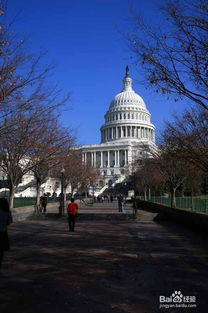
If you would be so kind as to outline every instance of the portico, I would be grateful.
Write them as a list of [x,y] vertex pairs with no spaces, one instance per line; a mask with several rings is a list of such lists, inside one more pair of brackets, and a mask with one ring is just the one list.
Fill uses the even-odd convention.
[[85,164],[89,164],[94,167],[98,169],[100,168],[119,167],[123,167],[128,166],[128,149],[115,149],[109,148],[111,149],[105,149],[105,148],[102,150],[97,150],[87,151],[83,151],[82,154],[83,163]]

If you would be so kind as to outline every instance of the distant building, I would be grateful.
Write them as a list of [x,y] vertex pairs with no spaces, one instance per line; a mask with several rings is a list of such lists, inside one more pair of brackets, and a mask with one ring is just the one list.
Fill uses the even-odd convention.
[[144,157],[146,148],[151,149],[155,147],[155,127],[151,122],[151,114],[147,109],[144,101],[132,88],[132,80],[129,75],[129,70],[126,66],[126,73],[123,82],[123,90],[115,96],[110,104],[109,108],[104,117],[106,122],[100,127],[101,135],[101,144],[85,145],[79,148],[82,150],[82,158],[84,163],[89,162],[92,166],[96,168],[100,176],[99,180],[96,187],[96,195],[102,192],[109,186],[115,185],[118,182],[122,182],[131,170],[131,165],[135,159]]

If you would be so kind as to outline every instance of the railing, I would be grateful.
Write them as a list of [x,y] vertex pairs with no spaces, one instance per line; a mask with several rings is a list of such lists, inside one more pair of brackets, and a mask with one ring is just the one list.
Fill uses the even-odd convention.
[[[176,207],[180,209],[187,209],[193,211],[199,212],[208,213],[208,198],[204,198],[188,197],[176,197]],[[167,197],[157,196],[153,197],[155,196],[151,197],[149,201],[153,202],[170,206],[171,204],[171,198]],[[144,197],[138,197],[142,200],[144,200]]]

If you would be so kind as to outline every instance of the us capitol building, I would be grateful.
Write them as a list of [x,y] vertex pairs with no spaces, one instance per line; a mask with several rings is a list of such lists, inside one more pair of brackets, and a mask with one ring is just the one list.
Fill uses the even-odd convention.
[[[82,154],[82,162],[89,163],[95,168],[98,173],[98,178],[96,184],[88,190],[92,194],[96,196],[102,193],[106,188],[114,186],[118,183],[122,182],[132,171],[133,160],[145,158],[148,151],[155,148],[155,128],[150,119],[150,114],[143,100],[132,88],[132,80],[129,75],[129,70],[126,66],[126,73],[123,82],[123,90],[115,96],[110,104],[109,108],[104,117],[106,122],[100,127],[101,135],[101,144],[85,145],[78,148]],[[36,190],[34,177],[32,173],[24,175],[23,182],[18,186],[15,197],[32,197],[36,196]],[[60,194],[60,183],[56,178],[49,177],[45,183],[41,187],[41,195],[45,192],[54,193]],[[6,188],[0,185],[0,191],[4,195]],[[0,179],[4,180],[4,174],[0,172]]]
[[131,166],[135,159],[146,157],[145,155],[147,148],[152,149],[155,147],[155,127],[151,122],[151,114],[147,109],[144,101],[132,88],[132,80],[130,76],[128,67],[126,67],[126,72],[123,81],[123,90],[115,96],[110,104],[109,108],[104,117],[105,121],[100,129],[101,135],[101,143],[92,145],[84,145],[80,147],[82,154],[82,159],[84,163],[89,163],[94,167],[95,167],[99,175],[96,192],[98,194],[104,191],[108,186],[112,186],[119,182],[122,182],[129,173],[131,173]]

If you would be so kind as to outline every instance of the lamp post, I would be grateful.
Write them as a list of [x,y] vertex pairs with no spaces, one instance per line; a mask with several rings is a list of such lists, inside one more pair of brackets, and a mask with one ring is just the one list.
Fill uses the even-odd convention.
[[66,169],[62,168],[61,173],[61,190],[60,205],[60,210],[59,212],[61,216],[64,212],[65,203],[64,198],[64,182],[65,174],[65,170]]

